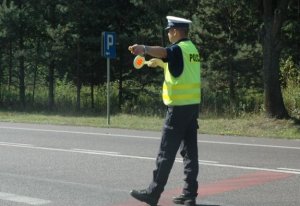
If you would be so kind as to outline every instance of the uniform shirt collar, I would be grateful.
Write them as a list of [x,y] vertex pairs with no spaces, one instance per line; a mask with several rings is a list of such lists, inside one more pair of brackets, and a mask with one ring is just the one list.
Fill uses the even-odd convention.
[[183,38],[181,39],[171,45],[177,44],[183,41],[189,41],[189,39],[187,38]]

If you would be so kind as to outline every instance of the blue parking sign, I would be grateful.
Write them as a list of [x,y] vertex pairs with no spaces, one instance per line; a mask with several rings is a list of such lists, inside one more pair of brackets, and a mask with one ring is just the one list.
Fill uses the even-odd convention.
[[102,56],[106,58],[116,58],[116,33],[114,32],[102,32]]

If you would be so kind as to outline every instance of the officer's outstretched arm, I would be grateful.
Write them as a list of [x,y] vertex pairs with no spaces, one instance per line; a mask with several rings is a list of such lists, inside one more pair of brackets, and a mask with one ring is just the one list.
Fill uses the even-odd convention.
[[167,52],[166,48],[158,46],[150,46],[134,44],[134,45],[128,47],[128,49],[132,54],[137,55],[149,55],[153,57],[160,58],[166,58],[167,56]]

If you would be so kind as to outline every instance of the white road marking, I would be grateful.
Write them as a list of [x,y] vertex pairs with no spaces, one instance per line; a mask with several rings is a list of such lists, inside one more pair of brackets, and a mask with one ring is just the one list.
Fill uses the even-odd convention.
[[[135,159],[152,160],[156,161],[156,158],[152,157],[139,156],[131,155],[124,155],[117,152],[113,152],[101,151],[92,150],[78,149],[79,148],[73,149],[68,149],[50,148],[46,147],[30,146],[19,145],[16,143],[12,144],[6,144],[0,145],[0,146],[15,147],[26,148],[31,149],[42,150],[64,152],[83,154],[101,155],[104,156],[115,157],[128,158]],[[263,171],[282,172],[292,174],[300,174],[300,171],[296,171],[280,169],[275,169],[263,168],[255,167],[241,166],[235,165],[221,164],[213,161],[199,160],[199,164],[202,165],[219,167],[232,168],[238,169],[253,170]],[[182,162],[182,160],[180,159],[176,159],[175,162]]]
[[[200,165],[202,162],[203,164],[206,163],[216,164],[219,162],[215,161],[201,160],[198,161]],[[182,164],[183,160],[182,158],[176,158],[175,161],[177,162],[181,162]]]
[[31,205],[43,205],[51,203],[51,201],[42,199],[29,197],[27,196],[23,196],[15,194],[9,193],[0,192],[0,200],[10,201],[12,202],[23,203]]
[[279,170],[284,170],[291,171],[300,172],[300,169],[284,168],[276,168]]
[[214,141],[205,141],[199,140],[198,143],[206,143],[213,144],[211,143],[215,144],[232,145],[244,146],[259,147],[274,148],[285,149],[289,149],[300,150],[300,147],[281,146],[273,145],[256,144],[242,143],[230,142]]
[[110,191],[114,192],[116,191],[120,191],[124,192],[128,191],[124,189],[118,189],[114,187],[109,187],[98,184],[92,184],[75,182],[67,181],[56,179],[45,178],[45,177],[40,178],[36,176],[21,175],[17,174],[6,173],[0,172],[0,176],[17,178],[23,180],[25,179],[30,180],[41,182],[47,182],[53,184],[58,184],[69,185],[73,187],[78,187],[80,188],[85,187],[91,189]]
[[6,127],[0,126],[0,129],[5,129],[20,130],[38,132],[45,132],[62,133],[75,134],[86,135],[103,136],[107,136],[124,137],[140,138],[147,139],[161,139],[157,137],[146,136],[128,135],[118,134],[104,133],[86,132],[72,131],[64,130],[60,130],[42,129],[29,128],[15,127]]
[[81,149],[74,148],[70,150],[77,151],[82,153],[91,154],[106,154],[116,155],[120,154],[117,152],[103,151],[91,150]]
[[17,146],[22,147],[23,146],[27,147],[30,146],[34,146],[30,144],[13,143],[9,142],[0,142],[0,145],[5,146]]
[[[121,137],[134,138],[149,139],[160,140],[160,137],[146,136],[136,135],[116,134],[106,133],[88,132],[70,131],[66,130],[62,130],[42,129],[29,128],[15,127],[10,127],[0,126],[0,129],[5,129],[20,130],[38,132],[44,132],[63,133],[74,134],[85,135],[104,136]],[[300,147],[282,146],[275,145],[255,144],[246,143],[232,142],[214,141],[210,141],[198,140],[198,143],[216,144],[231,145],[243,146],[256,147],[275,148],[279,149],[283,149],[300,150]]]
[[232,168],[237,169],[252,170],[261,171],[278,172],[282,173],[295,174],[300,175],[300,171],[281,170],[276,169],[264,168],[257,167],[243,166],[232,165],[224,164],[214,164],[206,163],[201,165],[212,166],[219,167]]

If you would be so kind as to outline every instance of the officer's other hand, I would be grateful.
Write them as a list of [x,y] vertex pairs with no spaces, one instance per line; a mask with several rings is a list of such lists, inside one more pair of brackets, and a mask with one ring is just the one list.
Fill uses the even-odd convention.
[[150,63],[146,64],[150,67],[155,67],[153,68],[158,67],[164,68],[162,67],[164,67],[164,63],[161,59],[155,58],[150,59],[148,62]]

